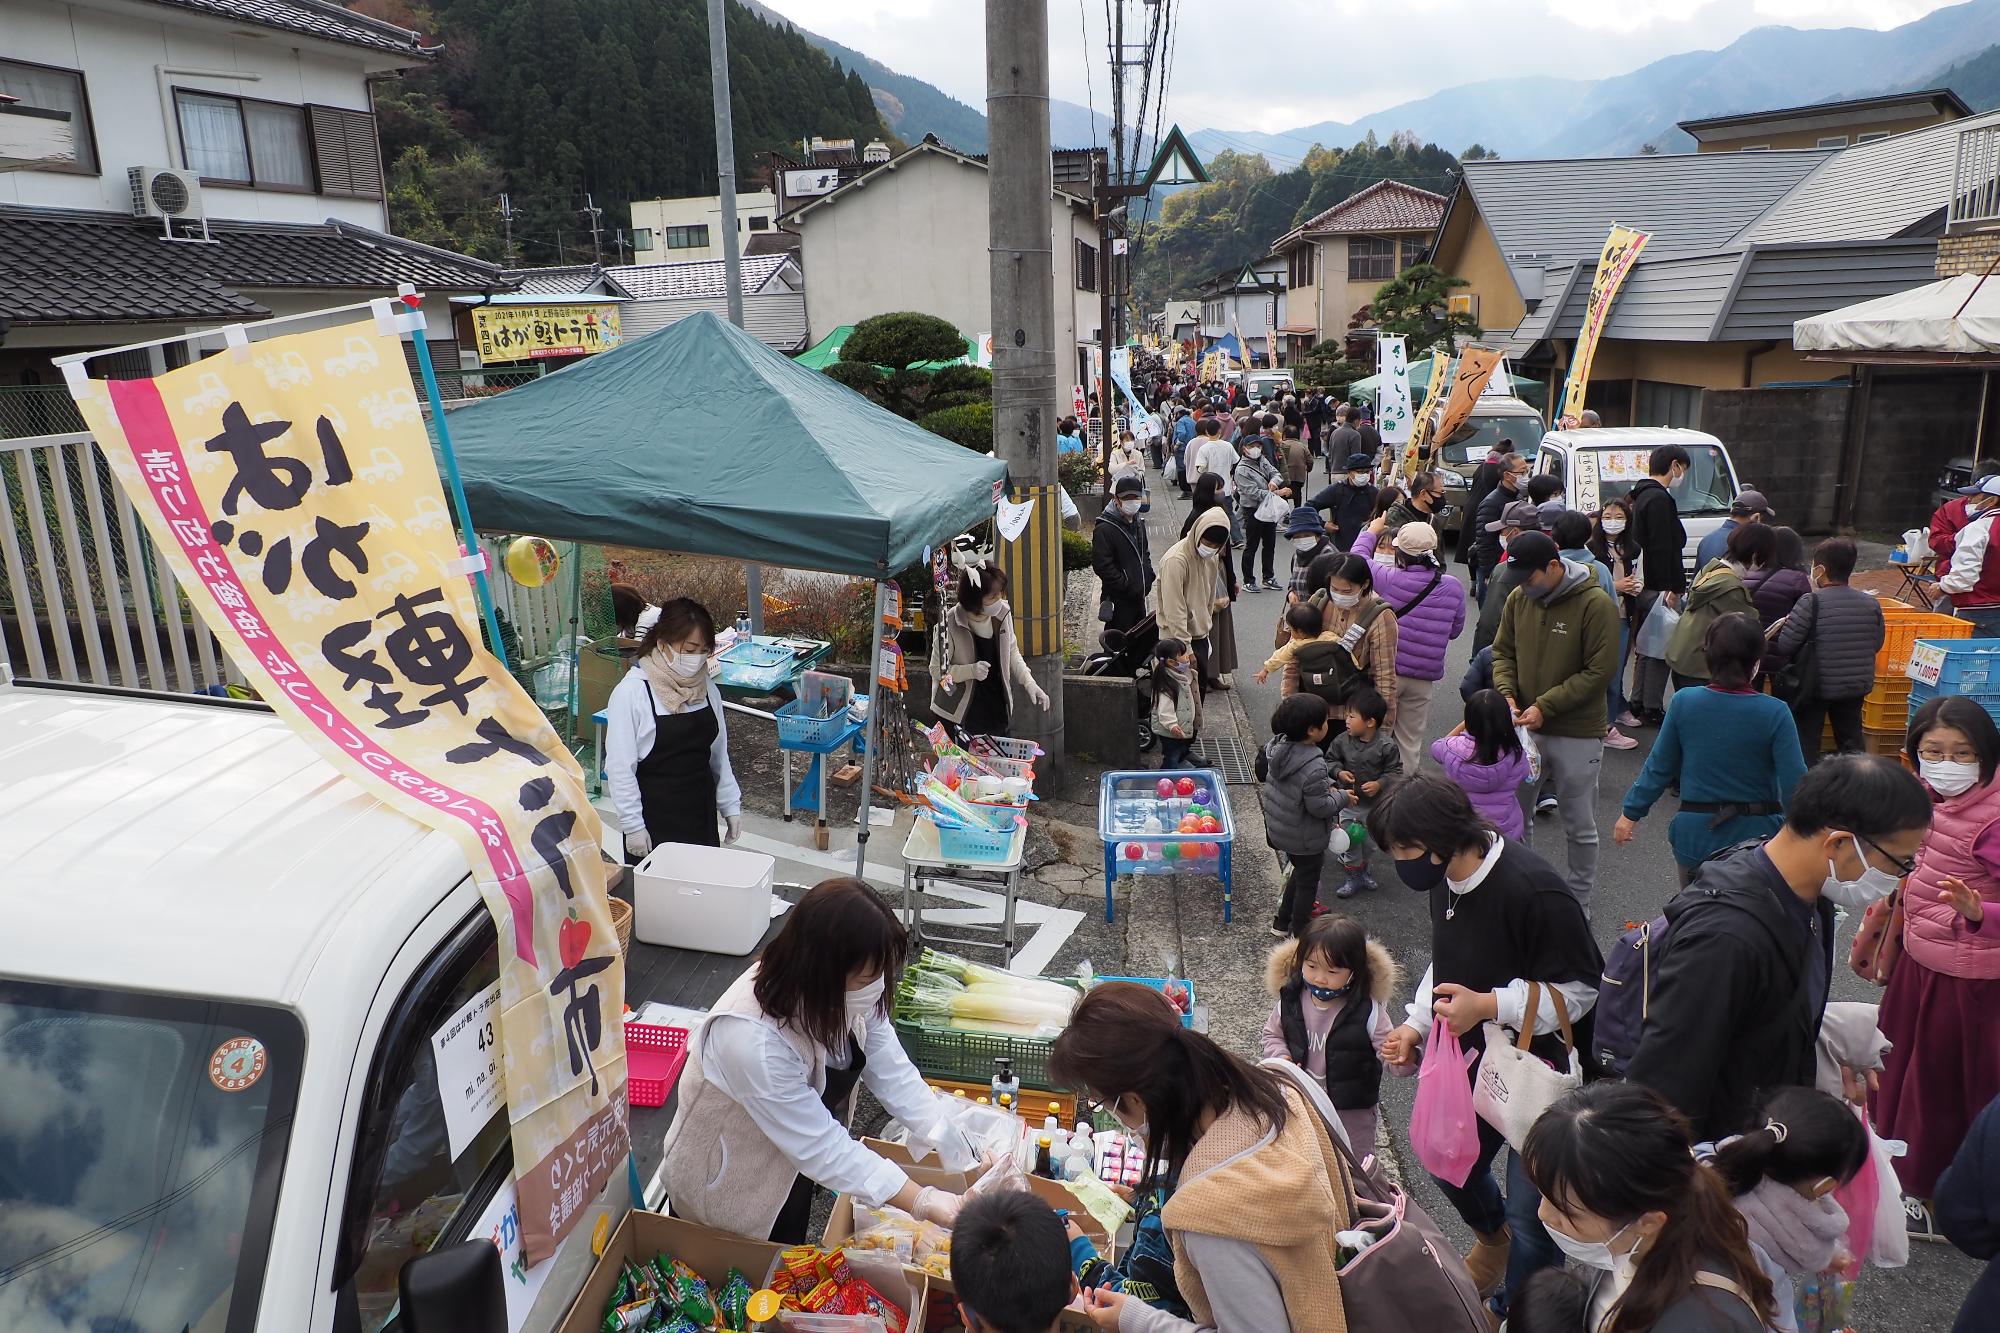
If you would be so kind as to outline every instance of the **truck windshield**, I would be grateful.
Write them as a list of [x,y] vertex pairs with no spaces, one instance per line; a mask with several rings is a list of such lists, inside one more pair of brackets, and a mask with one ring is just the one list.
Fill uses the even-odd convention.
[[[1726,453],[1717,446],[1688,445],[1690,468],[1682,483],[1670,490],[1680,514],[1688,516],[1711,516],[1727,513],[1738,488]],[[1646,472],[1647,450],[1593,450],[1598,459],[1598,505],[1624,497]]]
[[108,1333],[180,1333],[188,1328],[233,1332],[253,1328],[304,1046],[302,1030],[289,1012],[259,1006],[0,980],[0,1200],[0,1329],[98,1329]]
[[1476,432],[1463,442],[1446,446],[1443,451],[1444,462],[1454,466],[1483,463],[1492,447],[1503,437],[1513,440],[1516,454],[1532,462],[1536,455],[1543,428],[1540,418],[1530,415],[1486,415],[1476,412],[1468,419]]

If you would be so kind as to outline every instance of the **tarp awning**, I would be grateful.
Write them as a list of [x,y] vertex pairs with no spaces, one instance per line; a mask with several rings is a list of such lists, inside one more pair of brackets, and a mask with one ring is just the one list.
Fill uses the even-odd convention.
[[[841,350],[854,329],[855,325],[839,325],[815,344],[791,358],[798,364],[817,370],[823,370],[841,359]],[[966,343],[966,356],[956,361],[938,361],[919,364],[916,369],[934,373],[948,365],[959,364],[977,364],[979,349],[977,340],[962,334]]]
[[1982,281],[1978,275],[1964,274],[1884,297],[1845,307],[1794,324],[1794,347],[1801,353],[1817,354],[1818,359],[1889,360],[1928,356],[1935,358],[2000,358],[2000,274]]
[[447,418],[476,529],[705,555],[867,578],[884,578],[920,559],[924,550],[991,516],[1005,465],[924,430],[774,350],[710,312],[701,312],[660,331],[510,391],[449,410]]

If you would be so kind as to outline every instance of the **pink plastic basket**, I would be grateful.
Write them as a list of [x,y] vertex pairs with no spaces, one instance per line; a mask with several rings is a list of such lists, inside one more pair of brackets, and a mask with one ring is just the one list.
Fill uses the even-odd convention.
[[675,1085],[688,1054],[689,1032],[683,1028],[629,1021],[624,1024],[627,1053],[629,1105],[640,1107],[657,1107],[664,1104]]

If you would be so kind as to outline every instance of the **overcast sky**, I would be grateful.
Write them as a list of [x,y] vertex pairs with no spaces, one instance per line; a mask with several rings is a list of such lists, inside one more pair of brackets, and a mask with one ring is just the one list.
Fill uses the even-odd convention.
[[[1670,53],[1721,47],[1751,28],[1766,25],[1895,27],[1953,2],[1940,0],[1468,0],[1175,0],[1177,46],[1167,114],[1185,127],[1279,131],[1331,119],[1346,121],[1459,83],[1538,72],[1594,77],[1626,72]],[[800,26],[844,43],[903,73],[921,78],[974,107],[984,109],[983,0],[763,0]],[[1050,0],[1052,92],[1058,98],[1106,110],[1105,0]],[[1145,8],[1139,0],[1127,0],[1128,42]]]

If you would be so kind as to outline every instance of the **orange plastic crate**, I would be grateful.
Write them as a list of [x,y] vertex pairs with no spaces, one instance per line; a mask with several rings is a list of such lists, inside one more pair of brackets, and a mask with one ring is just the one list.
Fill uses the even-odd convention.
[[1876,659],[1876,674],[1879,681],[1885,678],[1904,678],[1913,646],[1919,639],[1959,639],[1972,637],[1972,622],[1907,607],[1900,603],[1884,599],[1881,603],[1885,619],[1885,642]]
[[1912,682],[1906,677],[1891,677],[1878,680],[1863,702],[1862,716],[1864,728],[1880,730],[1899,730],[1907,725]]

